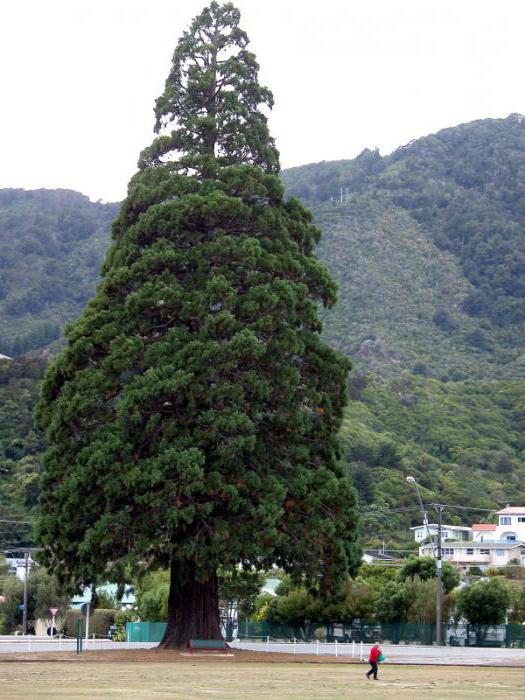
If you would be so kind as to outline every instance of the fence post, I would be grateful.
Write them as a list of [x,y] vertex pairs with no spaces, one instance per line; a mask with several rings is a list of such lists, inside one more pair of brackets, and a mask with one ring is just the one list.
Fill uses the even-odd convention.
[[336,638],[335,643],[335,656],[338,657],[338,642]]
[[269,645],[270,637],[271,636],[267,635],[266,640],[266,651],[269,652]]
[[317,639],[316,642],[316,654],[318,657],[319,653],[319,639]]
[[28,650],[30,653],[31,649],[31,638],[29,634],[28,636]]
[[59,651],[61,651],[62,645],[62,632],[59,636],[59,641],[58,645],[59,647]]
[[293,654],[296,654],[296,639],[294,636],[293,641]]
[[352,658],[355,658],[355,641],[352,641]]
[[363,658],[363,643],[361,640],[360,645],[360,659],[362,662]]

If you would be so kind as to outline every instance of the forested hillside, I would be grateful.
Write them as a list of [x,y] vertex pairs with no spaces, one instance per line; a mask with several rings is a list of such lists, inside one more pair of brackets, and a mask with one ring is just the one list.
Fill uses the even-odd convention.
[[109,225],[116,212],[116,205],[90,202],[88,198],[76,192],[65,190],[47,190],[27,191],[16,189],[0,190],[0,353],[12,356],[44,346],[60,336],[64,324],[76,318],[95,287],[109,234]]
[[26,544],[32,541],[32,528],[30,523],[37,503],[39,489],[40,455],[44,447],[43,438],[33,427],[33,409],[39,394],[39,384],[46,366],[46,361],[34,358],[21,358],[13,361],[0,360],[0,507],[2,515],[0,519],[0,549],[20,544]]
[[[303,198],[313,210],[324,235],[317,251],[339,283],[339,301],[324,317],[324,333],[332,344],[353,357],[354,365],[349,388],[351,400],[342,432],[343,454],[360,494],[367,542],[402,538],[411,522],[418,522],[417,512],[386,515],[374,514],[386,508],[414,506],[414,493],[407,489],[406,474],[418,477],[426,499],[493,509],[507,502],[525,504],[525,131],[521,116],[513,115],[506,119],[480,121],[445,130],[404,146],[387,157],[366,150],[356,160],[306,165],[282,173],[289,192]],[[94,203],[75,192],[0,190],[0,353],[16,355],[43,346],[59,335],[64,323],[75,318],[95,286],[116,206]],[[1,366],[0,425],[3,508],[16,513],[35,506],[40,439],[31,428],[30,413],[41,371],[37,360],[23,360]],[[481,513],[449,512],[446,519],[459,523],[481,518]]]
[[[467,377],[525,377],[525,123],[518,114],[505,119],[478,121],[445,130],[402,147],[384,159],[376,151],[365,151],[355,160],[304,166],[286,171],[283,176],[290,192],[305,199],[313,208],[325,234],[320,250],[323,257],[341,282],[340,301],[327,320],[326,332],[336,345],[352,352],[365,367],[372,361],[374,370],[389,374],[397,372],[392,363],[438,377],[455,378]],[[352,324],[348,338],[343,338],[348,323]]]

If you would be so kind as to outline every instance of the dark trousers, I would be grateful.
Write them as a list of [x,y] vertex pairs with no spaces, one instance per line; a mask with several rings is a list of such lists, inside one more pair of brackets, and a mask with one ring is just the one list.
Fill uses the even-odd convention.
[[373,674],[374,679],[377,679],[378,666],[377,662],[372,661],[370,662],[371,668],[366,675],[369,679],[371,674]]

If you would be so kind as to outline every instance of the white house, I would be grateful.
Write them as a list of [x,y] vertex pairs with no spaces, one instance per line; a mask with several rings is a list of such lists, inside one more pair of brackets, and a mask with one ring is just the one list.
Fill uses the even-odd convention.
[[[442,537],[443,541],[450,540],[458,540],[462,541],[471,539],[471,528],[466,526],[442,525]],[[414,533],[415,542],[420,542],[426,539],[430,536],[436,538],[438,530],[438,525],[434,523],[426,525],[415,526],[410,528]]]
[[[460,569],[466,570],[472,566],[477,566],[482,569],[495,566],[503,566],[515,562],[525,566],[525,544],[519,543],[489,542],[469,542],[451,543],[442,547],[442,558],[451,562]],[[421,546],[419,550],[420,556],[434,556],[431,544],[426,544]]]
[[[497,512],[498,524],[484,523],[473,524],[471,528],[442,525],[443,540],[442,557],[454,563],[459,569],[466,569],[471,566],[478,566],[483,569],[489,566],[502,566],[516,562],[525,567],[525,506],[515,507],[507,506]],[[412,529],[415,533],[416,540],[422,542],[428,538],[427,526],[422,525]],[[435,556],[432,545],[426,542],[419,547],[420,556]],[[437,534],[437,526],[433,524],[428,526],[432,535]],[[450,540],[461,540],[454,543]]]
[[[9,556],[5,558],[5,562],[8,568],[8,573],[16,575],[17,578],[23,581],[25,576],[25,559],[20,557],[9,557]],[[27,562],[28,574],[31,569],[35,563],[33,559],[29,557]]]
[[473,534],[473,540],[477,542],[491,542],[512,543],[525,542],[525,506],[515,507],[507,506],[497,512],[498,520],[498,525],[484,524],[475,524],[472,526]]

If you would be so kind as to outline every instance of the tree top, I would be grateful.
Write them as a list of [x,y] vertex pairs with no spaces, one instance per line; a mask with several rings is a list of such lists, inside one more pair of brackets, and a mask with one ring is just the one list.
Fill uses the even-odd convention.
[[183,33],[174,52],[171,70],[166,82],[163,94],[157,99],[155,109],[155,132],[159,135],[150,146],[143,151],[139,160],[139,168],[143,169],[168,163],[178,172],[195,174],[199,177],[213,178],[221,167],[242,163],[253,164],[273,174],[279,172],[279,156],[268,130],[266,112],[273,107],[273,96],[269,89],[258,84],[259,67],[254,54],[247,50],[249,40],[247,35],[239,26],[240,12],[232,3],[220,4],[214,1],[195,17],[189,29]]

